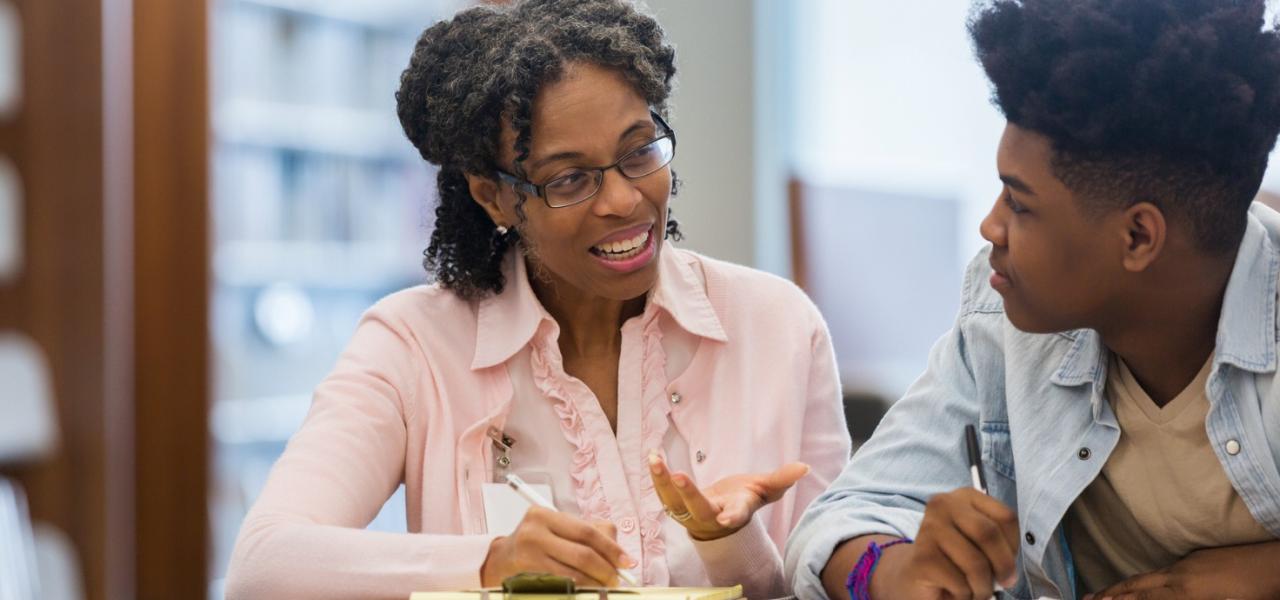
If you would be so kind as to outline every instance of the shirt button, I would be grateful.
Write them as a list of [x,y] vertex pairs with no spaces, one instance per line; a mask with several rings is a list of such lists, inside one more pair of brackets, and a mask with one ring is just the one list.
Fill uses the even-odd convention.
[[702,463],[705,461],[706,457],[705,453],[700,450],[695,453],[695,459],[697,463]]
[[1034,545],[1036,539],[1033,533],[1027,532],[1025,535],[1026,542],[1030,545]]
[[1232,439],[1227,441],[1225,447],[1226,451],[1229,455],[1234,456],[1238,455],[1241,450],[1240,444],[1236,439]]
[[677,392],[672,392],[670,395],[670,400],[672,404],[678,404],[681,402],[682,398],[681,394]]
[[1091,451],[1088,447],[1084,447],[1079,449],[1078,454],[1078,458],[1081,460],[1088,460],[1091,456]]
[[619,524],[619,528],[625,533],[631,533],[635,528],[636,524],[633,518],[628,517],[621,520]]

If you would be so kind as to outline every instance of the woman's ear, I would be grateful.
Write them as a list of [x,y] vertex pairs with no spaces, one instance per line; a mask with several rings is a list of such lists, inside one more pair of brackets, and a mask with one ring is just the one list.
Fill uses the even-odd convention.
[[500,200],[500,189],[498,184],[495,180],[475,174],[465,174],[471,196],[485,211],[497,226],[510,227],[513,222],[504,213]]
[[1161,210],[1155,205],[1149,202],[1140,202],[1126,209],[1124,214],[1125,236],[1124,267],[1131,272],[1140,272],[1146,270],[1160,256],[1168,236],[1168,224]]

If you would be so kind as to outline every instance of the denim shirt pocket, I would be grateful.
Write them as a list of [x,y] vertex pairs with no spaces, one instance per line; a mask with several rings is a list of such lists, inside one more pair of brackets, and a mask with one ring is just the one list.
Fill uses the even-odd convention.
[[[1014,469],[1014,447],[1009,435],[1009,421],[983,421],[978,428],[982,431],[982,465],[987,474],[987,493],[1004,503],[1014,510],[1018,509],[1018,483]],[[1025,600],[1034,598],[1024,567],[1023,558],[1019,552],[1018,563],[1018,584],[1011,590],[1005,590],[996,595],[1002,600]]]
[[[1005,503],[1016,510],[1016,475],[1013,458],[1009,425],[1007,421],[984,421],[980,423],[982,460],[989,494]],[[1023,563],[1023,557],[1018,555],[1018,583],[1013,589],[1002,592],[996,595],[1003,600],[1021,600],[1034,598]]]
[[1016,480],[1009,425],[1007,421],[985,421],[980,424],[981,434],[981,448],[983,464],[988,474],[995,473],[1012,482]]

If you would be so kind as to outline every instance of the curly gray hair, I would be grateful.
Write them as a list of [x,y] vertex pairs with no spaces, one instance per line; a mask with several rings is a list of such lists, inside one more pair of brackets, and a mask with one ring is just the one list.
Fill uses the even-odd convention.
[[[405,133],[424,159],[440,167],[437,179],[439,202],[430,243],[424,254],[424,266],[446,288],[467,299],[501,292],[504,283],[500,268],[503,255],[519,237],[515,230],[499,235],[492,221],[471,197],[464,172],[491,177],[497,169],[498,141],[503,121],[508,119],[516,135],[515,174],[526,177],[523,165],[529,154],[532,102],[541,87],[560,78],[568,62],[584,62],[619,71],[656,112],[665,117],[675,71],[675,54],[658,23],[626,0],[527,0],[508,7],[483,6],[466,10],[425,30],[419,38],[396,95],[398,117]],[[678,224],[670,218],[666,226],[667,236],[680,239]]]

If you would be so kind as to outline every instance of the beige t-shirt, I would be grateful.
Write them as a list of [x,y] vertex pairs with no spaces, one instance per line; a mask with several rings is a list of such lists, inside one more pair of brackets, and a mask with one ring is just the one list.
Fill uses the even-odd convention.
[[1169,566],[1196,549],[1270,541],[1274,538],[1257,522],[1230,483],[1209,442],[1204,423],[1210,406],[1205,389],[1213,359],[1208,360],[1192,383],[1162,409],[1153,402],[1124,363],[1113,357],[1105,390],[1122,432],[1117,445],[1099,475],[1072,504],[1066,530],[1083,592],[1094,592],[1130,577]]

